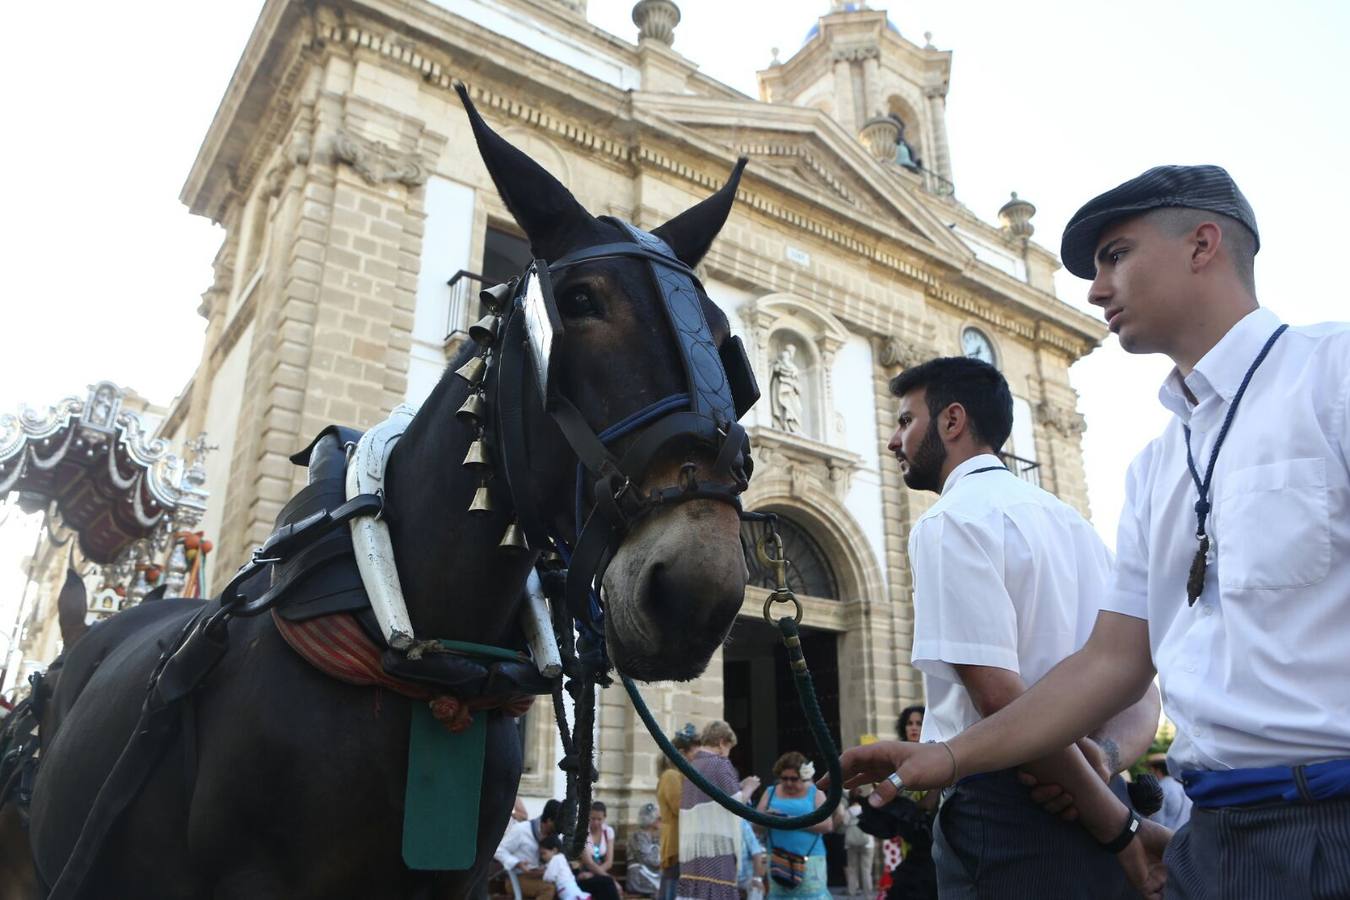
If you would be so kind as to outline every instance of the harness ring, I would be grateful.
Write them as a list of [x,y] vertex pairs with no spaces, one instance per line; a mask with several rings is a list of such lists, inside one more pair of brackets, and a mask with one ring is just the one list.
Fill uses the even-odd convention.
[[803,607],[799,599],[789,590],[774,590],[766,599],[763,609],[763,617],[770,626],[776,624],[770,613],[771,606],[776,603],[792,603],[794,607],[793,619],[795,623],[800,624],[803,616]]

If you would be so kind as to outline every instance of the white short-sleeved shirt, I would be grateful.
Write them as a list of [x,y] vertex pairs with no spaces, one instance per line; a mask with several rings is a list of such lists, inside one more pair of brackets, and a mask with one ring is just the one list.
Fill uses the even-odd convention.
[[1183,381],[1197,402],[1191,406],[1175,369],[1160,391],[1160,400],[1176,417],[1130,466],[1119,529],[1116,578],[1102,608],[1148,620],[1151,649],[1166,712],[1179,729],[1168,758],[1172,773],[1308,763],[1350,756],[1350,480],[1347,476],[1347,450],[1350,446],[1350,325],[1339,323],[1290,329],[1279,338],[1249,384],[1218,457],[1210,497],[1213,507],[1206,526],[1212,545],[1203,593],[1193,609],[1187,607],[1186,584],[1195,549],[1197,491],[1187,469],[1183,424],[1190,424],[1192,451],[1202,478],[1231,401],[1249,367],[1280,322],[1272,312],[1258,308],[1236,324]]
[[952,665],[963,664],[1002,668],[1017,673],[1029,686],[1086,642],[1110,578],[1111,555],[1089,523],[1066,503],[1006,471],[996,456],[984,455],[967,460],[950,473],[939,500],[919,518],[909,538],[909,553],[914,576],[915,627],[912,663],[923,672],[927,703],[922,740],[949,740],[981,718]]

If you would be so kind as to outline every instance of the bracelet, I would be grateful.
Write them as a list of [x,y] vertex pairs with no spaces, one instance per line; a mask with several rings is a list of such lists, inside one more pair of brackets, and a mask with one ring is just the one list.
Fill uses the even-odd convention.
[[952,769],[949,784],[955,784],[957,780],[957,762],[953,751],[946,741],[940,741],[939,743],[947,752],[950,758]]
[[1128,817],[1123,829],[1115,838],[1108,842],[1098,842],[1100,847],[1108,853],[1117,854],[1126,848],[1136,835],[1140,827],[1140,818],[1133,809],[1127,809]]

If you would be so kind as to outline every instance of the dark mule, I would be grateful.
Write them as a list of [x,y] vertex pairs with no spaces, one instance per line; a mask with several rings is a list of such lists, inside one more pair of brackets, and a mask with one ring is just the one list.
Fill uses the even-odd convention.
[[51,698],[63,667],[63,657],[91,628],[85,621],[88,613],[88,594],[83,580],[74,566],[74,551],[72,547],[65,579],[57,600],[58,622],[64,654],[51,664],[44,675],[33,683],[33,691],[0,724],[0,900],[25,900],[41,896],[29,846],[25,791],[31,789],[24,768],[31,764],[35,726],[40,725],[50,734],[56,727]]
[[[474,869],[458,872],[413,872],[402,863],[401,834],[411,704],[397,694],[332,681],[291,652],[269,616],[232,620],[227,654],[186,708],[183,727],[101,849],[87,882],[96,896],[156,898],[433,898],[465,896],[484,871],[507,822],[521,771],[521,750],[513,719],[491,712]],[[492,487],[495,512],[467,515],[478,480],[459,466],[475,433],[454,417],[469,392],[464,381],[447,373],[425,403],[392,454],[384,504],[400,577],[416,635],[504,645],[514,628],[533,556],[497,546],[514,513],[498,479]],[[725,637],[742,602],[745,574],[736,508],[728,503],[699,500],[659,508],[632,530],[607,569],[605,638],[618,669],[647,680],[694,677]],[[95,795],[134,727],[156,659],[200,604],[167,600],[132,609],[99,626],[70,651],[53,706],[60,723],[46,741],[32,811],[32,839],[39,872],[50,883],[63,870]],[[566,330],[555,369],[559,386],[595,432],[686,388],[680,353],[647,262],[621,255],[578,265],[557,276],[555,292]],[[494,182],[539,259],[554,260],[585,247],[631,240],[619,226],[594,218],[545,170],[488,130],[470,106],[478,146]],[[577,458],[538,401],[523,406],[537,508],[555,534],[574,543]],[[656,230],[685,264],[696,265],[723,224],[735,197],[740,167],[721,191]],[[675,487],[692,472],[710,484],[719,470],[708,448],[691,444],[648,467],[642,490]],[[716,343],[728,341],[727,320],[698,289]]]

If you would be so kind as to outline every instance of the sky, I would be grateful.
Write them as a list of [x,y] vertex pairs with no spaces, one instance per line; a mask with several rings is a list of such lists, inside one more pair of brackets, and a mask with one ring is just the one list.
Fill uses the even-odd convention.
[[[1350,201],[1345,165],[1350,156],[1350,5],[1339,0],[1289,0],[1277,6],[1246,0],[1022,0],[897,0],[882,4],[904,37],[954,52],[947,121],[957,199],[990,222],[1013,190],[1037,206],[1035,240],[1056,251],[1063,225],[1082,202],[1156,164],[1216,162],[1230,171],[1254,207],[1263,241],[1255,269],[1259,299],[1292,324],[1345,318],[1345,290],[1334,266]],[[0,57],[0,117],[11,137],[0,143],[0,165],[7,175],[0,218],[0,412],[50,404],[105,377],[166,405],[186,383],[199,359],[205,323],[195,312],[224,232],[180,205],[179,192],[253,25],[261,3],[77,2],[23,3],[6,12],[12,39]],[[1130,357],[1111,339],[1070,371],[1088,424],[1084,451],[1094,523],[1112,546],[1127,463],[1166,422],[1155,392],[1171,365],[1160,357]],[[677,0],[682,12],[673,47],[720,81],[757,97],[755,70],[792,55],[829,0]],[[0,654],[14,614],[4,612],[22,588],[21,559],[33,546],[35,522],[0,507]],[[623,38],[636,41],[629,0],[590,0],[590,21]],[[1055,283],[1062,299],[1086,310],[1086,283],[1061,270]]]

